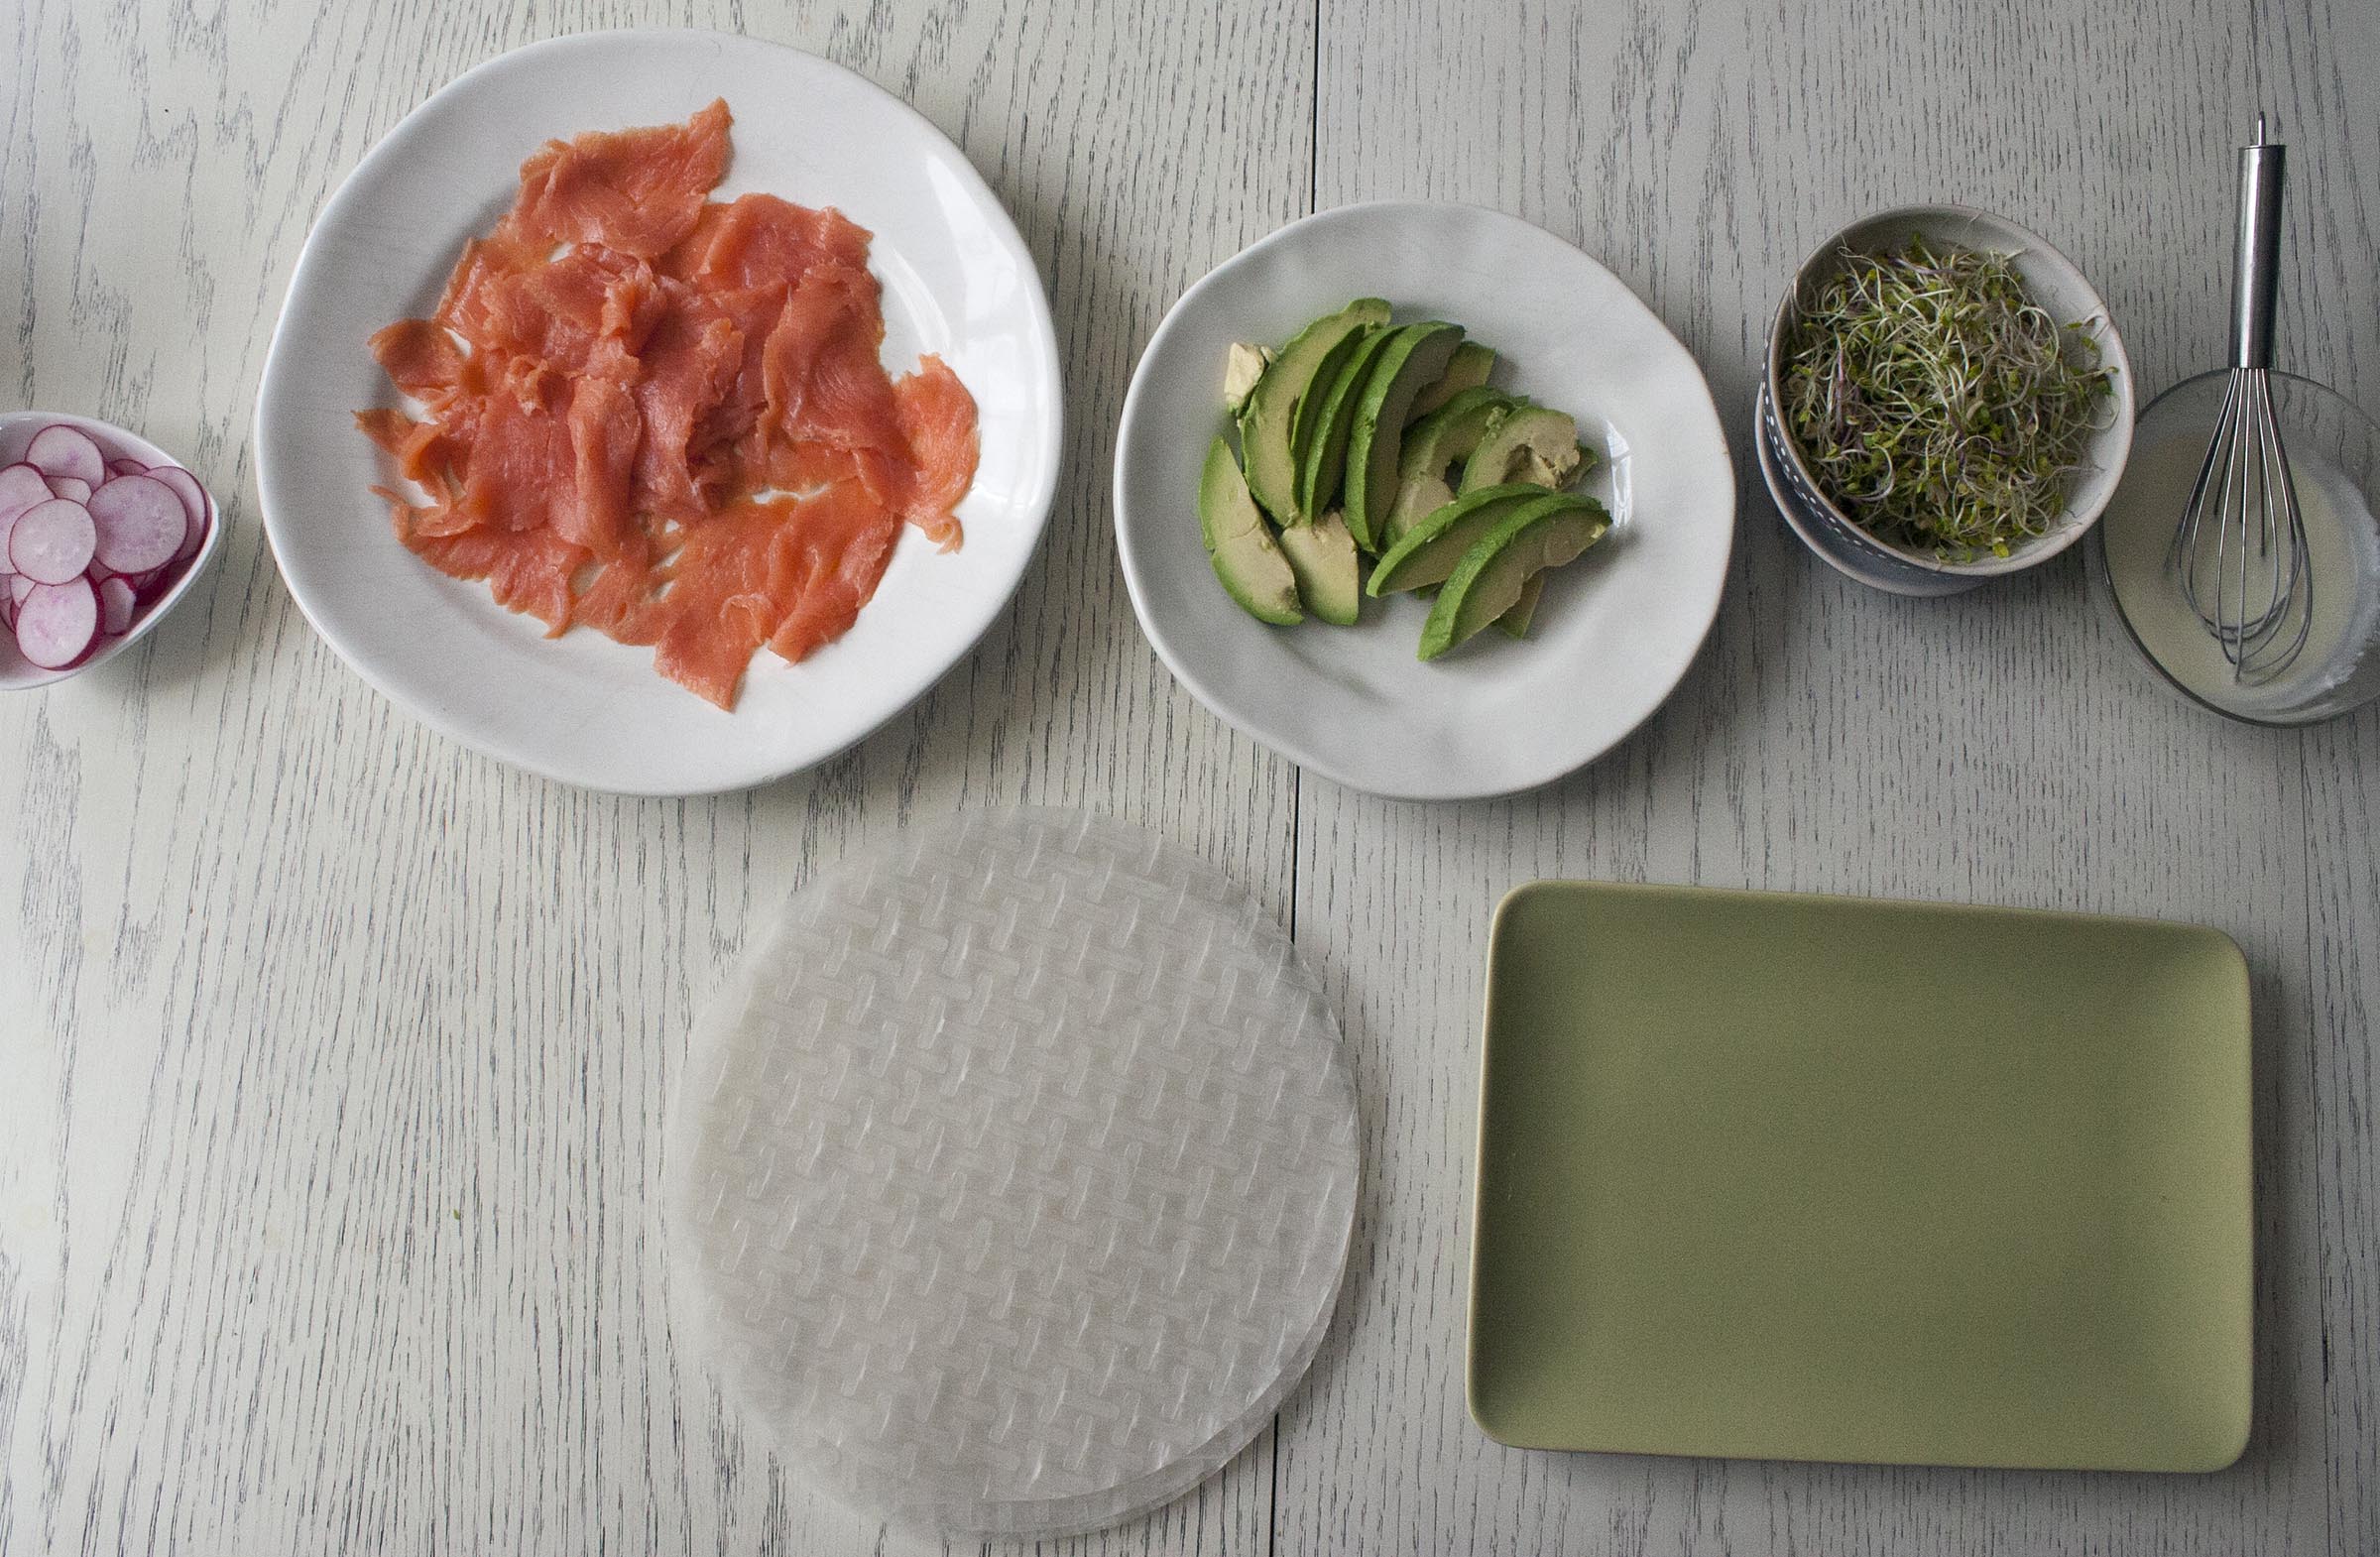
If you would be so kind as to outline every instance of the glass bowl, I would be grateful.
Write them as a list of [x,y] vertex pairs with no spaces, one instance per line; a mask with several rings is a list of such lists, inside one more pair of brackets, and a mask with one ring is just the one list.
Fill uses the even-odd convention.
[[2241,679],[2186,599],[2167,561],[2169,548],[2212,434],[2229,373],[2220,369],[2183,381],[2157,398],[2140,417],[2126,470],[2102,517],[2093,543],[2097,586],[2136,647],[2167,684],[2201,706],[2248,723],[2286,728],[2337,717],[2380,695],[2380,528],[2369,498],[2380,478],[2380,427],[2343,397],[2311,379],[2271,372],[2271,397],[2308,533],[2313,601],[2308,644],[2287,668],[2265,680]]

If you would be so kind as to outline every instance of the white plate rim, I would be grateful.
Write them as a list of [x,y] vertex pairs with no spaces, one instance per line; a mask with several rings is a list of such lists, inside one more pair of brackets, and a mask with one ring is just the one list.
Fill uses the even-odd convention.
[[[698,28],[623,28],[585,31],[544,38],[497,54],[456,76],[407,111],[348,172],[311,223],[291,274],[263,367],[252,424],[262,525],[282,580],[305,621],[346,666],[406,715],[471,751],[559,784],[642,797],[690,797],[759,788],[829,761],[864,741],[916,702],[967,657],[1008,609],[1045,541],[1063,461],[1064,381],[1046,283],[1006,204],[958,145],[915,107],[866,76],[819,55],[771,40]],[[978,199],[993,234],[1030,285],[1022,296],[1052,399],[1034,454],[1042,478],[1016,509],[1033,531],[979,628],[917,684],[890,692],[864,726],[855,723],[836,745],[795,758],[728,771],[702,782],[645,785],[600,778],[452,718],[399,691],[342,638],[331,616],[293,579],[284,554],[290,543],[280,521],[266,420],[291,376],[290,308],[336,218],[343,217],[384,164],[402,156],[408,128],[498,72],[568,51],[636,44],[676,45],[694,41],[779,55],[844,77],[863,95],[950,149],[956,169]]]
[[[1211,269],[1177,299],[1140,353],[1125,402],[1111,473],[1116,539],[1127,589],[1142,632],[1161,661],[1208,711],[1250,740],[1309,771],[1354,789],[1387,799],[1423,801],[1486,799],[1521,794],[1565,778],[1622,744],[1666,703],[1699,657],[1717,620],[1733,554],[1739,503],[1732,451],[1702,366],[1663,318],[1624,282],[1572,241],[1508,212],[1466,202],[1388,198],[1349,203],[1309,213],[1260,238]],[[1136,414],[1148,385],[1143,370],[1160,345],[1182,327],[1209,293],[1229,284],[1232,271],[1334,220],[1402,211],[1460,212],[1562,245],[1582,263],[1606,276],[1673,347],[1692,373],[1700,393],[1697,406],[1726,470],[1726,523],[1706,589],[1695,605],[1693,646],[1636,717],[1605,738],[1592,738],[1542,771],[1533,768],[1487,784],[1402,782],[1350,771],[1293,730],[1257,729],[1202,676],[1165,631],[1153,611],[1127,516],[1128,470]]]

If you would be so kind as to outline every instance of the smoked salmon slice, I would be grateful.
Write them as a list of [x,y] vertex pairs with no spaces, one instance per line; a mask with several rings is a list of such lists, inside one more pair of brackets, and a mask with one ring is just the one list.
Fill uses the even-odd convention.
[[513,215],[522,231],[558,243],[586,244],[648,259],[663,255],[691,233],[728,163],[730,115],[724,100],[716,100],[682,125],[583,134],[568,142],[550,141],[521,169],[521,190]]
[[454,578],[487,581],[495,600],[561,633],[577,625],[653,651],[657,671],[723,708],[732,708],[753,656],[765,648],[793,662],[847,633],[882,581],[904,524],[950,550],[962,539],[956,510],[974,480],[980,449],[974,397],[937,356],[895,381],[884,367],[881,286],[868,268],[871,234],[832,208],[809,209],[769,193],[710,199],[729,163],[731,113],[717,100],[682,124],[594,133],[545,144],[523,164],[516,203],[492,230],[465,244],[430,318],[397,320],[370,338],[375,359],[412,406],[360,410],[355,421],[415,492],[380,487],[400,541]]

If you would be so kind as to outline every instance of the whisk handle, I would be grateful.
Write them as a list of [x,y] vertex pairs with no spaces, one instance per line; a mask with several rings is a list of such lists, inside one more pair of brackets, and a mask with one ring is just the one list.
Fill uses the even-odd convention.
[[2239,151],[2239,201],[2233,300],[2234,320],[2233,366],[2262,369],[2271,367],[2278,279],[2282,197],[2286,147],[2264,141],[2263,116],[2259,117],[2257,143]]

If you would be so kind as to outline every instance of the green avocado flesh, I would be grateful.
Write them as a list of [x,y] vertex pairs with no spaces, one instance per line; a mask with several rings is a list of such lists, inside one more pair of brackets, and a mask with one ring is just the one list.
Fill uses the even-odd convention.
[[1456,496],[1446,478],[1450,466],[1467,459],[1479,443],[1515,403],[1499,391],[1474,386],[1452,396],[1441,408],[1415,420],[1405,431],[1399,458],[1398,491],[1380,543],[1390,546],[1424,517]]
[[1415,395],[1441,376],[1463,336],[1460,326],[1434,321],[1399,328],[1371,365],[1347,449],[1344,513],[1358,546],[1376,552],[1395,499],[1401,433]]
[[1483,343],[1468,340],[1458,347],[1442,376],[1418,394],[1408,416],[1415,421],[1448,404],[1458,393],[1485,385],[1495,364],[1495,352]]
[[1466,491],[1513,482],[1526,482],[1553,490],[1566,486],[1585,468],[1585,453],[1578,440],[1576,422],[1567,413],[1525,404],[1512,410],[1482,439],[1468,457],[1458,490]]
[[1519,511],[1504,519],[1470,548],[1435,600],[1421,636],[1418,655],[1424,660],[1437,659],[1518,605],[1530,579],[1545,569],[1569,562],[1607,533],[1609,520],[1600,505],[1588,500],[1576,505]]
[[1334,511],[1303,525],[1282,529],[1276,539],[1294,575],[1299,596],[1306,610],[1322,621],[1341,626],[1352,625],[1358,620],[1363,591],[1358,551],[1341,516]]
[[1385,324],[1390,313],[1386,301],[1364,298],[1302,329],[1266,366],[1241,413],[1246,477],[1250,493],[1265,511],[1282,524],[1296,523],[1302,516],[1296,505],[1297,468],[1294,438],[1300,405],[1326,366],[1344,358],[1334,356],[1364,330]]
[[1465,494],[1428,515],[1379,558],[1367,587],[1373,596],[1419,589],[1450,578],[1472,545],[1514,514],[1557,511],[1565,507],[1587,507],[1591,500],[1524,484],[1509,484]]
[[1202,474],[1199,508],[1203,541],[1215,573],[1233,599],[1256,619],[1274,625],[1292,625],[1302,620],[1296,577],[1253,500],[1226,439],[1218,435],[1212,444]]
[[[1336,386],[1349,361],[1356,356],[1369,335],[1388,326],[1387,306],[1378,299],[1358,299],[1348,310],[1362,314],[1363,326],[1346,334],[1328,353],[1297,400],[1292,417],[1291,446],[1293,495],[1302,492],[1302,470],[1307,451],[1313,442],[1332,389]],[[1305,514],[1310,519],[1320,511]]]
[[1330,509],[1339,496],[1350,437],[1363,389],[1374,362],[1396,332],[1387,326],[1365,331],[1341,366],[1327,393],[1319,382],[1309,393],[1323,396],[1307,429],[1307,443],[1300,454],[1296,502],[1300,512],[1317,515]]
[[1517,640],[1525,639],[1528,635],[1547,573],[1542,570],[1528,577],[1515,604],[1494,620],[1496,628],[1508,637]]

